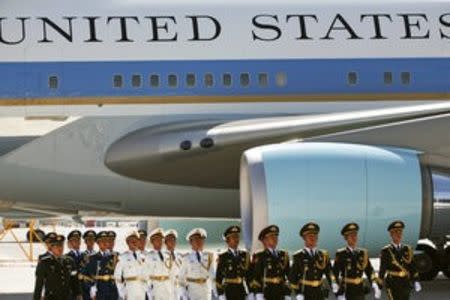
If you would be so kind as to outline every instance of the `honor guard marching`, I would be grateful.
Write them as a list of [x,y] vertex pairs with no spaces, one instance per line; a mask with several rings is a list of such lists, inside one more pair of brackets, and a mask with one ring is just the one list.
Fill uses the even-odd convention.
[[82,272],[86,267],[89,261],[91,255],[95,254],[94,245],[95,247],[96,234],[94,230],[89,230],[83,233],[83,237],[84,243],[85,241],[86,250],[81,254],[81,258],[79,272],[80,270],[79,277],[82,295],[83,300],[90,300],[90,288],[93,281],[90,277],[84,275]]
[[55,232],[50,232],[45,235],[43,240],[45,244],[46,248],[46,252],[38,256],[38,261],[39,261],[44,257],[49,255],[50,253],[50,245],[51,247],[50,241],[54,240],[57,236],[57,233]]
[[381,292],[376,282],[376,274],[370,262],[367,249],[357,248],[359,226],[355,223],[349,223],[342,228],[341,233],[347,243],[346,247],[338,250],[336,256],[333,267],[333,272],[339,283],[340,288],[337,294],[339,300],[365,300],[365,294],[370,293],[370,287],[366,285],[363,276],[365,274],[374,291],[375,298],[378,299],[381,297]]
[[255,294],[257,300],[275,300],[287,298],[290,296],[290,291],[287,284],[287,277],[289,270],[289,254],[285,251],[277,250],[279,232],[279,228],[274,224],[263,229],[257,238],[263,243],[264,250],[258,252],[253,255],[253,270],[251,286]]
[[161,228],[157,228],[150,232],[149,236],[152,249],[148,253],[147,259],[148,273],[149,285],[150,287],[148,295],[148,299],[159,300],[166,300],[171,292],[172,286],[170,278],[173,262],[169,254],[162,250],[164,236],[164,232]]
[[116,284],[120,298],[132,300],[144,300],[148,288],[146,270],[146,259],[145,257],[138,248],[139,242],[139,234],[135,231],[130,231],[126,237],[126,241],[129,250],[120,255],[114,274]]
[[110,242],[107,231],[101,231],[96,235],[96,239],[99,250],[97,253],[91,256],[87,265],[83,271],[83,275],[87,276],[92,280],[90,283],[90,298],[98,300],[114,300],[118,299],[118,292],[115,284],[115,280],[113,275],[118,258],[116,254],[110,252],[108,248],[110,246]]
[[212,296],[214,275],[213,262],[213,254],[204,250],[205,239],[207,238],[207,234],[205,230],[201,228],[195,228],[189,232],[186,238],[189,242],[191,246],[191,251],[184,256],[182,262],[179,277],[180,283],[179,292],[181,300],[210,300]]
[[49,248],[48,254],[42,257],[37,266],[36,271],[36,276],[35,287],[33,295],[33,300],[39,300],[43,298],[47,300],[64,300],[75,299],[82,296],[81,295],[79,288],[75,263],[69,256],[63,256],[65,238],[61,235],[57,235],[50,238],[47,241]]
[[146,230],[140,229],[139,231],[138,229],[139,239],[138,244],[138,248],[143,255],[147,255],[148,253],[147,249],[146,251],[147,241],[147,237],[148,235]]
[[[74,230],[69,233],[67,237],[68,243],[68,247],[70,250],[66,255],[66,256],[71,257],[74,262],[76,269],[77,275],[76,273],[77,280],[74,280],[73,283],[74,284],[81,286],[81,284],[82,280],[79,280],[78,277],[82,260],[82,255],[80,251],[81,241],[81,231],[77,230]],[[75,300],[75,297],[71,298]]]
[[328,290],[325,289],[323,285],[323,277],[325,276],[329,284],[332,288],[333,293],[337,293],[339,288],[331,269],[330,258],[328,252],[317,248],[318,240],[318,236],[321,228],[315,223],[311,222],[304,225],[299,232],[304,241],[305,247],[294,254],[293,259],[293,264],[289,276],[289,280],[293,291],[296,295],[296,300],[318,300],[328,298]]
[[388,298],[391,300],[407,300],[410,296],[411,286],[413,286],[416,292],[420,292],[421,288],[414,260],[413,249],[408,245],[402,244],[403,232],[405,226],[402,221],[398,220],[391,223],[388,228],[392,241],[391,243],[382,249],[380,257],[380,265],[379,276],[382,282],[382,286],[385,286]]
[[178,235],[177,231],[173,230],[174,229],[170,229],[164,232],[164,241],[166,248],[165,253],[170,257],[172,262],[172,266],[170,274],[170,278],[171,284],[170,292],[167,298],[171,300],[179,300],[180,298],[178,294],[179,280],[178,275],[181,269],[182,255],[176,249]]
[[247,287],[249,272],[250,258],[248,252],[239,249],[240,235],[240,227],[236,226],[231,226],[224,231],[223,238],[229,249],[219,255],[216,271],[216,288],[219,296],[219,300],[245,300],[248,293]]

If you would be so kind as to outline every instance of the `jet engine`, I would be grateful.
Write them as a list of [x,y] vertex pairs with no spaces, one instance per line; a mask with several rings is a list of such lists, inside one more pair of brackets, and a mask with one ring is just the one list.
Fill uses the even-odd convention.
[[450,232],[450,174],[422,164],[420,152],[406,149],[350,144],[328,143],[285,143],[252,148],[243,154],[241,164],[240,184],[242,224],[246,246],[254,249],[259,247],[258,233],[265,225],[278,224],[281,230],[280,239],[281,247],[293,250],[303,247],[299,232],[302,224],[315,220],[321,227],[320,246],[333,252],[344,245],[340,232],[344,224],[354,221],[360,224],[360,245],[369,249],[371,256],[377,256],[381,248],[390,241],[386,228],[391,221],[401,218],[406,224],[404,238],[406,242],[415,245],[419,239],[444,236]]

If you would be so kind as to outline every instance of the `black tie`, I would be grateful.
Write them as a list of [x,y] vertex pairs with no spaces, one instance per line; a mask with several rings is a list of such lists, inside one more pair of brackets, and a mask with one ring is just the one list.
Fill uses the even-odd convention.
[[171,256],[172,260],[175,260],[175,255],[173,251],[171,251]]
[[136,252],[133,252],[133,256],[137,261],[137,257]]
[[274,258],[278,258],[278,255],[276,250],[274,250],[273,249],[272,254]]
[[159,256],[162,262],[163,261],[164,261],[163,255],[162,255],[161,251],[158,251]]
[[198,262],[201,262],[201,259],[200,254],[197,250],[196,255]]

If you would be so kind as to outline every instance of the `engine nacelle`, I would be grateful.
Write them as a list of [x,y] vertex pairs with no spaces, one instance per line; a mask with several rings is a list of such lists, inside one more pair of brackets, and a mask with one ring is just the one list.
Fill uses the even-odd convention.
[[436,220],[432,220],[434,210],[433,197],[428,194],[432,189],[425,183],[427,178],[431,179],[428,168],[420,165],[420,153],[411,150],[351,144],[321,143],[286,143],[259,147],[248,150],[243,155],[241,163],[241,210],[243,231],[246,246],[254,249],[260,247],[257,238],[260,229],[269,224],[276,224],[280,226],[280,241],[281,247],[293,250],[303,247],[298,232],[303,223],[313,220],[321,225],[320,246],[333,251],[343,246],[344,242],[340,233],[342,226],[349,222],[354,221],[360,224],[360,245],[369,249],[373,256],[390,240],[386,228],[391,221],[402,218],[407,225],[404,234],[405,241],[414,245],[419,238],[429,235]]

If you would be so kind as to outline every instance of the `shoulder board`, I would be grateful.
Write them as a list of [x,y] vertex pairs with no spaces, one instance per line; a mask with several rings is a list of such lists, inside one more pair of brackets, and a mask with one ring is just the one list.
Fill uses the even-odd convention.
[[180,253],[179,255],[184,258],[185,257],[186,257],[190,254],[188,253]]
[[337,253],[343,252],[347,251],[346,250],[345,246],[344,248],[341,248],[337,250]]
[[295,251],[293,255],[296,256],[297,256],[303,253],[303,249],[300,249],[296,251],[296,253]]
[[262,250],[255,252],[254,255],[257,256],[258,256],[262,255],[265,251],[266,250]]
[[288,255],[288,251],[284,250],[279,250],[279,253],[284,255]]
[[224,256],[229,253],[228,252],[227,250],[225,251],[224,251],[218,254],[218,256],[222,257],[220,256]]
[[39,259],[42,261],[47,260],[48,260],[52,258],[52,256],[50,255],[45,255]]
[[390,244],[387,245],[382,248],[384,250],[388,250],[386,249],[390,248]]

